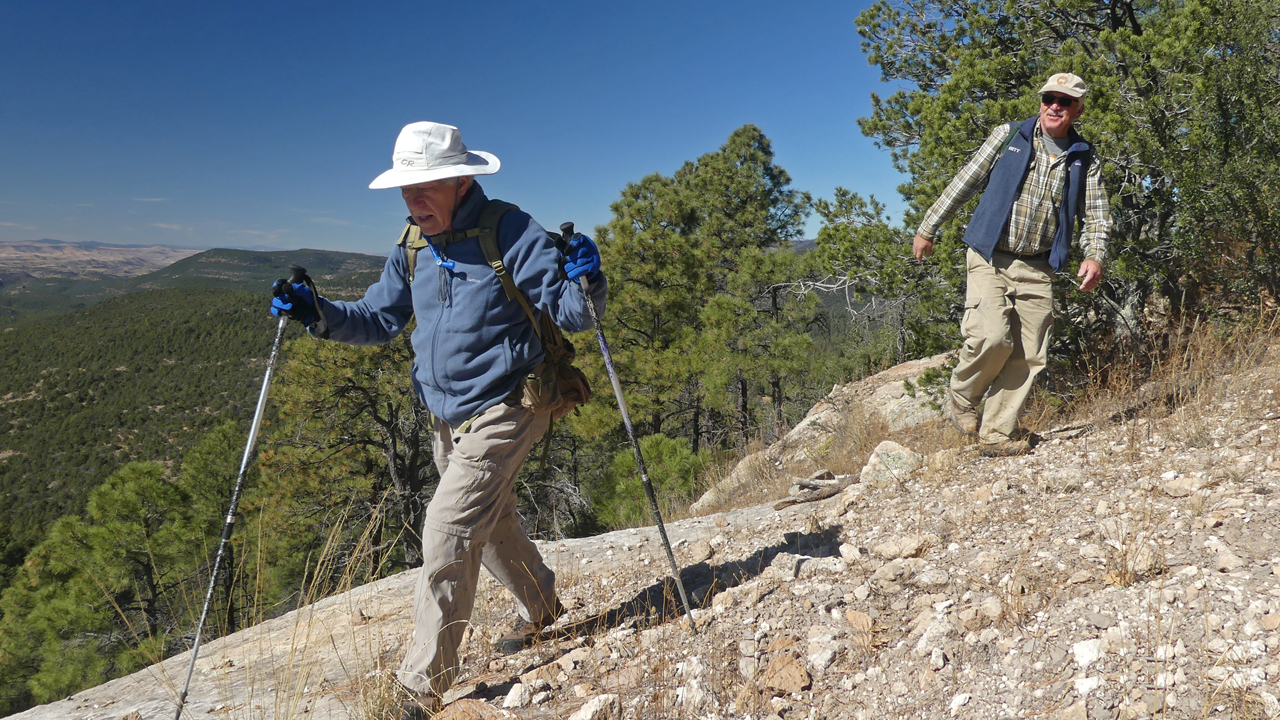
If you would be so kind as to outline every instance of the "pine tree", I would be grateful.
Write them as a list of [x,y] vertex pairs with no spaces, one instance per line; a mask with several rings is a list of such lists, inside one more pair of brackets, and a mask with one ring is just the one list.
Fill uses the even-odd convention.
[[245,511],[265,528],[263,538],[275,563],[262,570],[278,601],[305,585],[317,588],[362,582],[421,563],[420,529],[426,504],[438,478],[430,450],[429,413],[417,398],[410,379],[413,354],[407,329],[400,338],[379,347],[356,347],[304,338],[286,344],[285,362],[274,390],[278,418],[267,434],[261,458],[262,479],[258,488],[246,496]]
[[[1038,88],[1051,73],[1065,71],[1082,76],[1091,87],[1078,129],[1096,145],[1116,224],[1101,294],[1067,293],[1056,332],[1058,350],[1076,354],[1098,348],[1108,336],[1135,337],[1143,303],[1152,292],[1165,295],[1176,308],[1201,296],[1226,291],[1280,291],[1280,246],[1272,242],[1280,213],[1274,190],[1280,108],[1273,102],[1280,6],[1275,0],[1116,0],[1102,3],[1085,0],[1040,3],[993,0],[959,3],[930,0],[881,0],[857,17],[863,48],[886,81],[905,81],[909,86],[887,98],[872,95],[873,113],[859,121],[862,131],[892,153],[897,167],[910,176],[900,189],[909,206],[906,223],[909,230],[995,125],[1034,116],[1038,108]],[[963,268],[963,217],[943,227],[933,254],[954,294],[961,292],[953,268]]]
[[[774,163],[771,145],[760,129],[749,124],[735,131],[720,149],[685,164],[670,179],[656,174],[628,187],[613,208],[615,219],[597,231],[611,285],[609,314],[605,321],[612,351],[640,432],[688,438],[695,453],[709,436],[715,445],[726,439],[727,418],[736,418],[737,437],[747,437],[757,429],[750,398],[762,386],[781,399],[785,381],[806,346],[804,323],[787,314],[794,299],[781,290],[804,271],[804,264],[783,256],[797,237],[810,203],[808,195],[790,188],[790,176]],[[576,427],[595,434],[618,425],[611,409],[595,406]],[[595,377],[605,380],[597,363]]]
[[31,702],[47,702],[159,661],[170,650],[180,648],[180,635],[192,621],[190,598],[198,549],[204,545],[205,531],[195,515],[190,493],[164,476],[164,467],[156,463],[132,463],[119,470],[91,493],[85,519],[70,515],[54,523],[45,540],[31,552],[13,582],[0,597],[0,692],[14,711]]
[[854,362],[866,373],[883,369],[911,358],[934,354],[953,346],[956,333],[953,318],[963,296],[954,294],[955,287],[963,285],[963,269],[947,264],[917,264],[910,253],[911,230],[891,226],[883,205],[873,197],[867,199],[838,186],[833,200],[819,199],[814,206],[823,223],[818,235],[815,262],[827,272],[817,283],[825,291],[838,295],[850,330],[844,344],[857,356]]

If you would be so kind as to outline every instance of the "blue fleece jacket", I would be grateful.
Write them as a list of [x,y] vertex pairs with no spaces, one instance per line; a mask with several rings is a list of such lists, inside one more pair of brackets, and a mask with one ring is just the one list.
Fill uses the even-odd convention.
[[[544,353],[535,331],[518,302],[508,300],[501,283],[485,259],[476,237],[436,248],[443,258],[457,264],[452,271],[435,265],[429,248],[418,253],[413,283],[408,282],[406,249],[397,245],[388,258],[380,280],[369,288],[360,302],[318,300],[333,340],[356,345],[384,344],[398,335],[414,314],[418,322],[411,339],[415,354],[413,377],[415,390],[431,412],[455,427],[502,401],[530,371],[542,361]],[[498,243],[506,269],[537,311],[550,313],[561,328],[572,333],[593,327],[580,286],[564,277],[561,254],[546,231],[525,212],[513,209],[504,214],[498,228]],[[475,229],[487,199],[477,183],[454,215],[453,230]],[[607,285],[603,280],[590,289],[599,312],[604,313]]]

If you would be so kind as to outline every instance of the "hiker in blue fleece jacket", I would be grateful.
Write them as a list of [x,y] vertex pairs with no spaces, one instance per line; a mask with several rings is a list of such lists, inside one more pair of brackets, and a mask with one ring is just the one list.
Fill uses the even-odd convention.
[[[555,593],[554,575],[522,528],[516,511],[515,478],[529,450],[548,428],[551,412],[524,406],[523,382],[544,358],[542,345],[523,307],[510,297],[482,251],[477,230],[488,199],[473,176],[497,172],[501,163],[489,153],[468,151],[453,126],[421,121],[404,127],[395,145],[392,168],[373,181],[371,189],[399,187],[412,217],[399,245],[390,254],[381,277],[358,302],[336,302],[311,297],[305,285],[277,286],[272,312],[290,315],[314,328],[318,319],[327,324],[327,339],[358,345],[384,344],[401,333],[412,315],[418,319],[411,341],[415,351],[414,388],[434,417],[433,451],[441,479],[427,510],[422,533],[424,562],[414,591],[415,630],[398,676],[406,695],[402,708],[403,718],[430,717],[459,670],[458,648],[473,607],[479,568],[483,565],[515,596],[521,617],[516,627],[499,641],[499,651],[514,652],[536,641],[564,610]],[[591,317],[576,278],[586,277],[597,309],[603,314],[607,289],[595,243],[580,234],[563,257],[548,233],[527,214],[513,207],[502,214],[495,234],[504,267],[535,312],[548,313],[566,332],[591,329]]]

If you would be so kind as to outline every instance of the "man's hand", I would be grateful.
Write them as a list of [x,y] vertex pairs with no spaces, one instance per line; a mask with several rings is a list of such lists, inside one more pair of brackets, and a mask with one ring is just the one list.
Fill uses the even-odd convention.
[[599,251],[594,242],[587,236],[583,234],[577,234],[570,242],[565,257],[564,270],[568,278],[572,281],[576,281],[578,277],[586,276],[588,282],[593,285],[599,282],[601,274],[601,259]]
[[1099,283],[1102,277],[1102,268],[1100,263],[1093,259],[1085,259],[1081,263],[1076,277],[1082,278],[1080,285],[1080,291],[1089,292],[1095,289]]
[[305,325],[310,325],[316,322],[318,318],[315,301],[311,290],[303,283],[290,283],[282,278],[275,281],[272,287],[273,297],[270,311],[273,316],[285,315],[292,319]]
[[928,257],[932,254],[933,248],[933,241],[925,238],[917,233],[913,240],[913,253],[917,262],[923,262],[924,258]]

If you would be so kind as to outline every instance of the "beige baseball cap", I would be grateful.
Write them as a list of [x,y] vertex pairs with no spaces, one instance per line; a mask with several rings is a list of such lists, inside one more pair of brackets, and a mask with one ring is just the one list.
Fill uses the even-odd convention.
[[1088,93],[1088,89],[1081,77],[1071,73],[1058,73],[1050,76],[1044,86],[1038,92],[1042,94],[1049,92],[1058,93],[1076,98],[1081,98]]

